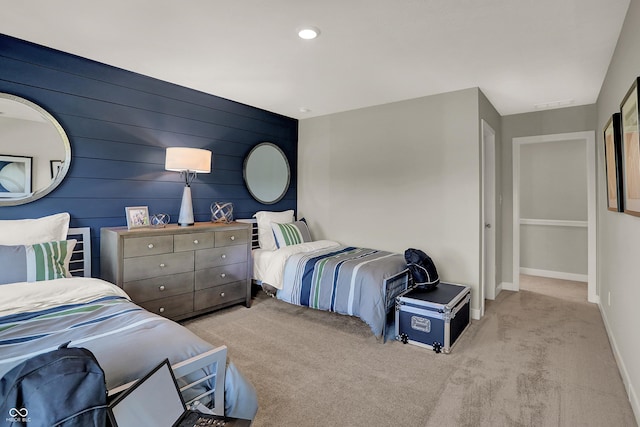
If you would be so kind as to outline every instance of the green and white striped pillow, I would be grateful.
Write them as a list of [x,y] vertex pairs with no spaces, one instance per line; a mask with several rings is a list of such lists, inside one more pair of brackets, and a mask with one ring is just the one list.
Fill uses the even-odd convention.
[[0,280],[0,284],[4,284],[20,282],[31,282],[70,277],[69,263],[77,240],[67,240],[42,243],[30,245],[12,246],[0,246]]
[[302,221],[296,221],[296,222],[284,224],[274,223],[271,224],[272,229],[275,239],[277,248],[279,248],[312,241],[310,233],[306,222]]

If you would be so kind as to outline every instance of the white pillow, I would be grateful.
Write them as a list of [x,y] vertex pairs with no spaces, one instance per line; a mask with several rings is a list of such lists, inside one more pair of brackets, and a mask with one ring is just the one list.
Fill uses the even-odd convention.
[[0,220],[0,245],[30,245],[48,242],[66,240],[69,227],[70,215],[66,212],[35,219],[9,220]]
[[294,221],[294,210],[288,210],[281,212],[259,211],[253,216],[257,219],[259,245],[261,249],[272,250],[276,250],[277,248],[271,225],[271,223],[290,223]]

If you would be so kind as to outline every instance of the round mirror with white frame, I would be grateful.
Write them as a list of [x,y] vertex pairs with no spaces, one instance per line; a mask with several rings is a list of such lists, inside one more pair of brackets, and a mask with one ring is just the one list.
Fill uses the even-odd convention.
[[0,206],[20,205],[34,201],[50,193],[60,184],[68,172],[71,160],[71,148],[68,137],[59,122],[48,112],[38,105],[26,99],[12,94],[0,93]]
[[290,169],[288,161],[283,151],[277,146],[270,142],[262,142],[254,147],[244,160],[243,175],[247,187],[251,195],[258,201],[264,204],[274,204],[284,197],[289,187],[290,179]]

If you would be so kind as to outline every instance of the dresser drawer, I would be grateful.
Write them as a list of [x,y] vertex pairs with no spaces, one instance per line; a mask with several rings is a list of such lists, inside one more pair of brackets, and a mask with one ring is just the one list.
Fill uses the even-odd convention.
[[175,235],[174,238],[174,251],[177,252],[210,248],[214,248],[214,232],[201,232],[199,233],[194,233]]
[[187,293],[192,293],[194,288],[194,272],[188,272],[182,273],[129,282],[124,283],[123,288],[132,299],[137,302],[142,302]]
[[239,263],[237,264],[233,264],[199,270],[195,271],[195,289],[197,290],[241,280],[247,280],[247,263]]
[[195,311],[212,308],[230,301],[236,301],[239,299],[245,298],[247,294],[247,285],[246,281],[242,281],[223,285],[203,290],[196,291],[194,297],[194,309]]
[[246,244],[249,239],[249,234],[248,230],[244,229],[245,230],[239,230],[219,231],[215,232],[215,246],[220,247]]
[[144,302],[137,304],[149,311],[168,318],[172,318],[189,313],[193,311],[193,294],[185,294],[181,295]]
[[193,271],[194,267],[194,252],[180,252],[182,253],[167,254],[124,259],[123,278],[123,282],[127,282],[166,275]]
[[124,258],[144,256],[168,253],[173,252],[173,236],[169,235],[167,236],[152,236],[129,238],[124,239],[123,246],[123,254]]
[[197,270],[224,265],[246,262],[248,255],[246,245],[240,246],[232,246],[202,250],[195,252],[195,269]]

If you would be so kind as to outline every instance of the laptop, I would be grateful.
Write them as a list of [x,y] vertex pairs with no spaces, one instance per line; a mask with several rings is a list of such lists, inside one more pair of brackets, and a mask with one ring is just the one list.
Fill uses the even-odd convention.
[[129,388],[116,397],[109,405],[108,412],[112,427],[152,427],[213,426],[242,427],[251,425],[251,420],[236,419],[205,413],[187,408],[168,360],[164,359],[159,365]]

